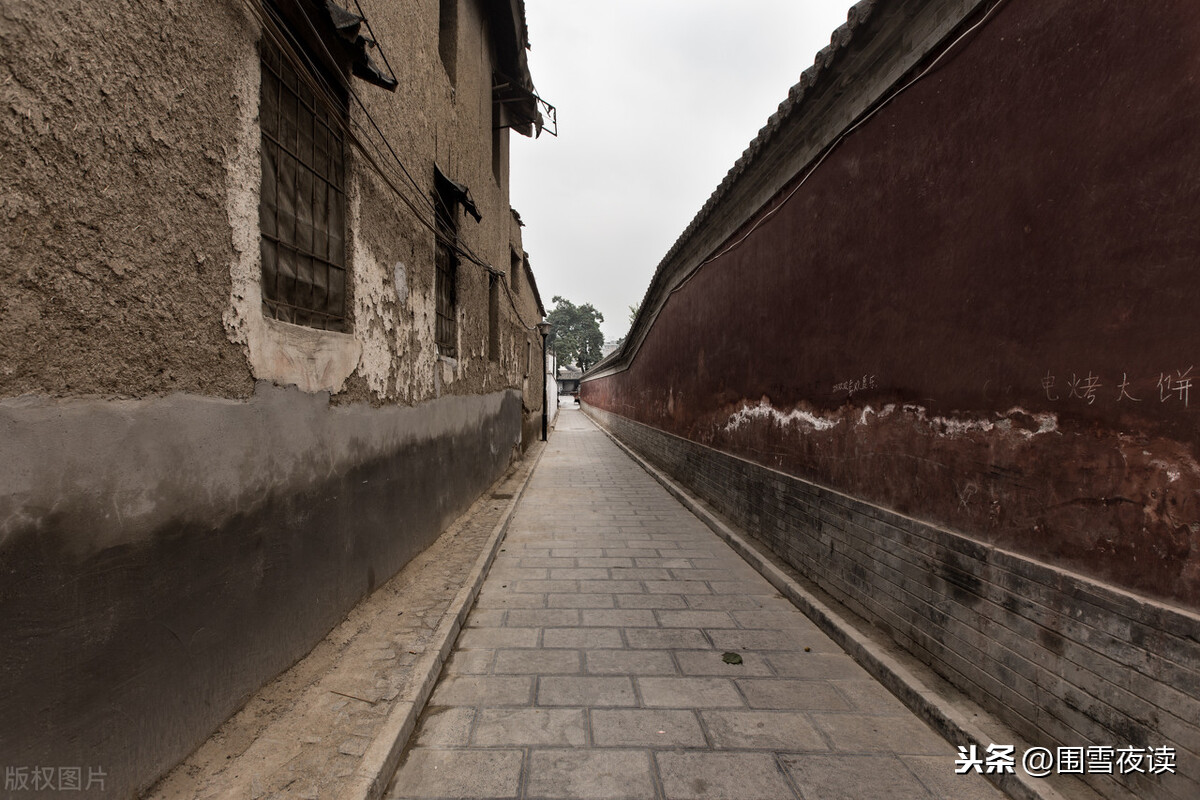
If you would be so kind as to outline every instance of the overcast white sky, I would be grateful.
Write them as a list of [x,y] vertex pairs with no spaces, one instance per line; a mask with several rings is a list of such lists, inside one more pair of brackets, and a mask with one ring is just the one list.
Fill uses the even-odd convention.
[[606,340],[626,335],[629,306],[640,301],[658,263],[759,130],[846,17],[853,0],[564,0],[526,0],[531,71],[540,96],[557,107],[560,138],[511,136],[511,202],[525,221],[524,242],[547,311],[558,294],[577,304],[591,302],[603,313]]

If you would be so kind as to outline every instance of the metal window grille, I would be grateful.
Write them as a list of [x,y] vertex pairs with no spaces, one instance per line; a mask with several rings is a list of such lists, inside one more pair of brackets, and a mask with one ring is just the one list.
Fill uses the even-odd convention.
[[500,278],[494,273],[489,273],[489,331],[488,344],[489,360],[498,361],[500,357],[501,342],[500,337]]
[[260,209],[263,305],[264,315],[284,321],[321,329],[345,331],[347,278],[344,239],[345,218],[343,122],[348,109],[332,107],[325,98],[316,96],[274,43],[264,36],[262,44],[262,81],[260,114],[262,137],[262,187]]
[[436,242],[435,265],[436,320],[435,341],[440,354],[451,357],[457,357],[456,340],[456,292],[458,259],[449,242],[445,241],[444,237],[455,238],[454,225],[445,218],[440,218],[438,227],[441,233]]

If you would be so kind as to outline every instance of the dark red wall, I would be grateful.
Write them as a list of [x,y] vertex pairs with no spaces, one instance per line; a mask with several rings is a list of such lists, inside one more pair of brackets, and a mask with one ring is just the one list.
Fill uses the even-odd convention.
[[[1200,605],[1200,131],[1200,5],[1187,0],[1159,3],[1012,0],[932,71],[846,139],[793,197],[737,248],[710,264],[668,300],[628,371],[583,384],[584,402],[1149,595]],[[822,431],[799,418],[783,424],[760,409],[736,425],[736,412],[765,400],[782,415],[798,409],[837,424]]]

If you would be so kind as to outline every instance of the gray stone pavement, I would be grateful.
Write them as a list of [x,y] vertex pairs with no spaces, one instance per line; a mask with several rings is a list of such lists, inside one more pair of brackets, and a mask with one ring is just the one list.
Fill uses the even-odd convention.
[[[578,410],[562,409],[557,429],[521,503],[484,586],[386,796],[393,798],[605,798],[730,799],[1001,798],[1001,794],[979,776],[955,776],[956,749],[939,737],[855,663],[755,571],[620,450]],[[725,663],[726,652],[740,655],[741,664]]]

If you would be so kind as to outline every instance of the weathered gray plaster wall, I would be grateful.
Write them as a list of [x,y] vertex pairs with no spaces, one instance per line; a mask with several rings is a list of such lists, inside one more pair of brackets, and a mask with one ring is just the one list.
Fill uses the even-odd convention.
[[[438,396],[525,387],[526,341],[542,317],[532,293],[515,291],[510,282],[524,277],[508,275],[500,305],[501,357],[489,359],[489,271],[464,258],[457,273],[457,354],[452,359],[439,355],[435,342],[435,238],[416,214],[431,224],[434,164],[454,180],[467,186],[483,217],[479,223],[459,210],[457,217],[460,242],[493,268],[508,273],[511,251],[522,253],[521,232],[508,206],[507,154],[508,130],[501,131],[502,170],[499,182],[492,171],[492,77],[497,50],[479,0],[459,0],[456,79],[453,86],[438,54],[439,2],[428,0],[418,4],[371,2],[361,4],[400,81],[394,94],[356,80],[352,85],[358,98],[350,100],[350,119],[384,174],[380,175],[359,150],[348,150],[347,251],[351,282],[351,333],[341,335],[324,332],[288,332],[262,317],[258,228],[260,130],[258,120],[260,74],[256,22],[247,19],[229,65],[235,77],[239,102],[232,126],[238,133],[226,156],[226,172],[233,177],[227,199],[228,222],[234,243],[233,282],[224,320],[229,339],[243,345],[254,377],[333,391],[335,402],[418,403]],[[412,186],[387,150],[389,144],[418,186]],[[399,187],[419,211],[408,208],[392,186]],[[387,146],[374,132],[371,119],[387,134]],[[324,346],[296,343],[298,338],[319,340]]]
[[35,0],[0,1],[0,286],[0,397],[32,392],[61,396],[85,393],[125,397],[185,390],[230,397],[249,396],[254,385],[244,359],[222,329],[221,315],[229,301],[232,248],[226,214],[226,159],[235,138],[236,77],[228,65],[245,47],[245,20],[234,2],[140,2],[136,0],[75,4]]
[[[458,270],[458,356],[447,359],[434,345],[434,235],[357,150],[347,150],[348,333],[319,332],[262,317],[259,236],[260,155],[258,18],[244,0],[129,0],[68,6],[50,0],[0,0],[0,667],[7,688],[0,701],[0,763],[16,765],[102,765],[111,795],[130,794],[182,758],[260,685],[305,653],[365,592],[387,580],[499,475],[540,430],[541,372],[528,358],[541,312],[528,275],[507,275],[499,313],[500,357],[489,357],[489,270],[465,261]],[[453,87],[438,55],[439,0],[404,3],[362,0],[362,6],[400,82],[395,94],[353,79],[352,87],[417,185],[410,185],[355,99],[349,122],[418,209],[432,200],[435,162],[470,190],[484,220],[459,219],[461,241],[488,264],[507,273],[512,252],[525,252],[508,200],[507,153],[502,151],[499,180],[493,173],[492,74],[499,47],[523,48],[523,42],[498,42],[483,0],[460,0],[457,82]]]
[[[258,236],[259,160],[259,23],[240,0],[189,3],[130,0],[68,8],[49,0],[0,4],[0,218],[6,227],[0,243],[0,395],[140,397],[182,391],[221,397],[247,397],[256,378],[333,392],[335,402],[418,403],[446,394],[467,394],[525,387],[526,343],[541,315],[531,292],[506,292],[501,304],[501,359],[488,359],[488,276],[486,268],[464,262],[458,273],[459,354],[454,360],[440,359],[434,346],[434,237],[357,152],[348,151],[348,259],[351,282],[350,335],[284,331],[262,319]],[[500,132],[501,180],[492,173],[492,79],[496,48],[481,0],[460,0],[457,82],[453,87],[437,53],[439,0],[400,4],[369,0],[361,3],[400,80],[395,94],[354,79],[352,86],[419,187],[404,186],[418,207],[430,200],[435,162],[470,189],[484,220],[460,217],[461,240],[486,262],[507,273],[510,251],[524,252],[508,203],[508,130]],[[350,120],[361,134],[372,125],[353,99]],[[403,183],[399,165],[380,158],[395,182]],[[386,154],[381,139],[364,136]]]
[[9,690],[0,695],[0,750],[7,765],[103,765],[110,796],[123,796],[148,783],[188,753],[259,686],[309,650],[356,602],[420,551],[506,469],[521,438],[521,397],[516,391],[445,398],[409,408],[331,407],[326,396],[259,384],[253,398],[241,401],[174,395],[158,399],[116,401],[23,399],[0,401],[0,580],[0,671]]

